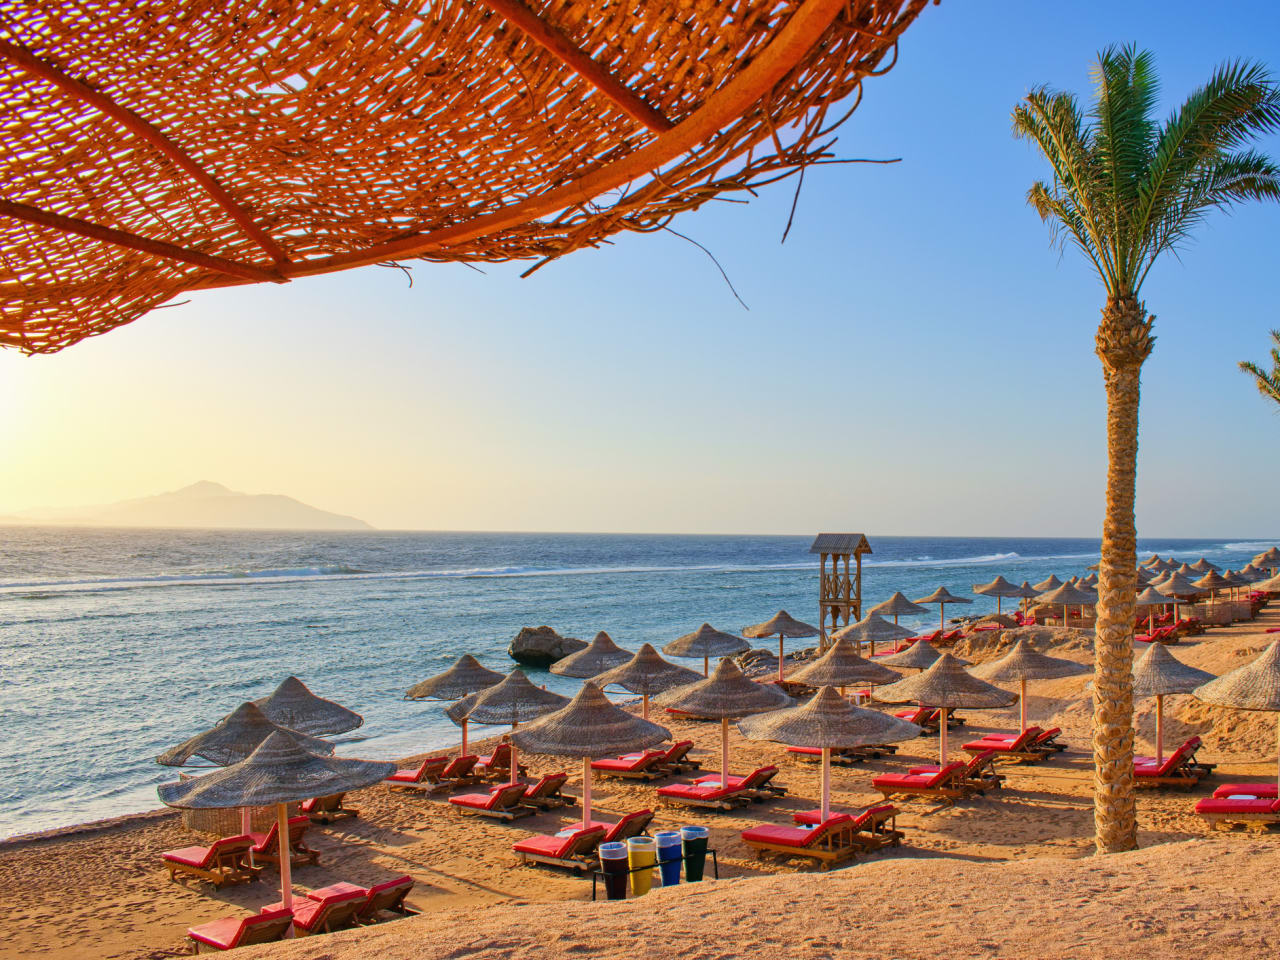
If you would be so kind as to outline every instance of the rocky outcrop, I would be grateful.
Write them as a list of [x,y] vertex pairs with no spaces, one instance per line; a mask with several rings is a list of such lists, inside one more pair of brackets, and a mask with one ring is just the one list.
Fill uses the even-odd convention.
[[516,661],[524,665],[545,668],[563,658],[586,648],[588,643],[575,638],[560,636],[552,627],[544,626],[522,628],[508,648],[508,654]]
[[[733,658],[745,675],[752,678],[768,675],[776,675],[778,667],[777,649],[767,649],[757,648],[745,652]],[[785,669],[796,668],[814,659],[817,654],[817,647],[787,653],[785,657]]]

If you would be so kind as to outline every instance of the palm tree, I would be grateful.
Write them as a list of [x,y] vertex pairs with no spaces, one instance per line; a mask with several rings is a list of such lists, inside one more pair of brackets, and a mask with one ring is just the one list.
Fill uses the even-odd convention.
[[1238,365],[1241,370],[1255,378],[1257,388],[1260,394],[1280,404],[1280,330],[1273,330],[1269,332],[1274,344],[1270,352],[1273,364],[1272,372],[1268,374],[1259,366],[1251,362],[1241,361]]
[[1027,201],[1054,230],[1056,240],[1074,244],[1096,268],[1107,294],[1095,342],[1102,365],[1107,402],[1108,475],[1098,591],[1094,695],[1095,835],[1098,853],[1136,848],[1132,771],[1133,742],[1131,669],[1137,559],[1134,507],[1140,371],[1153,346],[1153,320],[1140,296],[1143,281],[1160,254],[1179,247],[1211,210],[1245,200],[1280,199],[1280,167],[1247,145],[1259,135],[1280,128],[1280,92],[1263,66],[1238,61],[1222,66],[1161,125],[1152,118],[1159,90],[1151,53],[1113,46],[1099,54],[1095,70],[1096,98],[1086,119],[1072,94],[1042,88],[1032,91],[1013,111],[1014,136],[1032,140],[1052,166],[1052,181],[1033,184]]

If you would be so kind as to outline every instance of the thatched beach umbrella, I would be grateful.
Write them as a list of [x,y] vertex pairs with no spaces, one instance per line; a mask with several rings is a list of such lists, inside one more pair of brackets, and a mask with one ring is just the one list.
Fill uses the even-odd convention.
[[998,684],[1015,682],[1019,683],[1020,731],[1026,731],[1027,725],[1026,683],[1030,679],[1054,679],[1085,674],[1091,672],[1088,667],[1067,659],[1050,657],[1033,650],[1025,639],[1020,639],[1005,657],[970,668],[971,676]]
[[876,641],[887,642],[909,638],[915,635],[914,631],[889,622],[876,614],[869,614],[865,618],[842,628],[831,635],[833,639],[844,639],[857,644],[859,652],[864,641],[870,643],[870,655],[875,656],[874,645]]
[[1099,576],[1095,573],[1091,573],[1087,576],[1077,580],[1077,585],[1082,587],[1086,586],[1091,587],[1095,587],[1099,581]]
[[[1273,643],[1251,663],[1200,686],[1193,691],[1193,695],[1203,702],[1246,710],[1276,712],[1280,721],[1280,640]],[[1277,764],[1277,785],[1280,790],[1280,763]],[[1277,724],[1277,743],[1280,748],[1280,722]]]
[[1170,602],[1168,597],[1162,594],[1154,587],[1149,586],[1136,595],[1135,606],[1148,608],[1148,632],[1152,631],[1154,627],[1154,608],[1158,606],[1165,606]]
[[895,625],[898,624],[898,617],[906,615],[924,615],[929,613],[927,608],[911,601],[900,591],[896,591],[893,595],[886,600],[870,608],[869,614],[876,614],[882,616],[893,616]]
[[664,646],[662,652],[669,656],[690,657],[702,657],[704,661],[704,677],[709,675],[709,657],[721,657],[737,655],[750,649],[750,644],[744,639],[718,630],[704,622],[696,631],[682,636]]
[[610,702],[595,682],[587,681],[571,701],[558,710],[544,715],[511,734],[512,745],[532,753],[576,758],[583,761],[582,829],[591,826],[591,760],[654,747],[672,737],[667,728],[637,717]]
[[1255,590],[1262,592],[1275,593],[1280,592],[1280,576],[1275,576],[1257,582],[1253,585]]
[[284,728],[272,723],[260,709],[252,703],[245,702],[211,728],[174,747],[157,757],[157,763],[168,766],[182,766],[188,764],[192,758],[199,757],[216,766],[226,766],[244,760],[271,734],[279,732],[296,740],[303,748],[315,753],[333,753],[334,745],[324,740]]
[[1163,762],[1163,696],[1173,694],[1190,693],[1200,686],[1215,678],[1212,673],[1193,668],[1176,659],[1164,644],[1152,644],[1144,656],[1135,663],[1133,670],[1133,697],[1155,696],[1157,711],[1156,734],[1156,760]]
[[916,738],[924,732],[918,726],[874,710],[863,709],[852,705],[830,686],[823,686],[808,703],[750,717],[737,723],[738,730],[749,740],[775,742],[789,745],[821,749],[822,770],[821,787],[821,821],[825,823],[830,813],[831,748],[851,748],[875,744],[895,743]]
[[1063,582],[1055,575],[1051,574],[1048,578],[1033,586],[1037,596],[1042,593],[1051,591],[1061,586]]
[[1161,559],[1158,554],[1153,554],[1138,565],[1144,568],[1149,568],[1161,562]]
[[[404,698],[410,700],[457,700],[502,682],[504,675],[484,667],[475,657],[465,653],[447,670],[415,685],[407,691]],[[464,711],[456,722],[461,728],[461,754],[466,755],[468,748],[468,722]]]
[[1231,583],[1219,573],[1211,570],[1193,582],[1193,586],[1206,591],[1212,595],[1218,591],[1230,587]]
[[929,643],[923,640],[918,640],[905,649],[894,654],[879,658],[878,662],[883,665],[895,668],[911,668],[922,671],[930,667],[940,658],[941,654]]
[[1157,575],[1155,572],[1143,567],[1139,567],[1136,571],[1137,581],[1139,585],[1144,585],[1151,582]]
[[1042,603],[1059,604],[1063,605],[1063,627],[1069,626],[1068,604],[1088,604],[1097,602],[1097,596],[1083,589],[1068,581],[1054,589],[1041,594],[1036,599]]
[[849,639],[835,635],[833,644],[821,658],[807,665],[792,675],[791,680],[815,687],[829,686],[839,687],[842,695],[848,685],[861,683],[878,684],[889,683],[901,678],[901,674],[880,664],[860,657]]
[[1192,569],[1202,574],[1220,571],[1220,567],[1212,563],[1203,556],[1190,565]]
[[795,702],[777,686],[770,684],[760,684],[746,677],[734,662],[724,658],[709,678],[664,692],[657,697],[657,702],[666,707],[701,717],[720,720],[722,744],[721,757],[722,784],[728,784],[729,768],[728,728],[730,720],[779,709]]
[[[569,698],[533,685],[522,671],[515,669],[498,684],[477,693],[466,715],[467,721],[491,724],[510,724],[514,732],[520,723],[535,719],[563,707],[569,702]],[[511,759],[511,777],[514,782],[518,774],[517,751],[513,745]]]
[[619,647],[606,632],[600,631],[585,648],[555,662],[549,668],[551,673],[581,679],[588,679],[614,667],[624,664],[632,658],[631,653]]
[[940,763],[944,765],[948,762],[948,711],[958,708],[991,708],[1008,706],[1019,698],[1015,695],[969,674],[955,657],[944,652],[931,667],[921,673],[876,689],[873,693],[874,699],[889,703],[915,702],[921,706],[938,708],[940,712]]
[[1028,605],[1028,601],[1038,595],[1041,591],[1036,590],[1026,579],[1016,588],[1016,592],[1010,595],[1022,600],[1021,606],[1024,615]]
[[351,731],[361,726],[363,722],[362,716],[332,701],[314,695],[298,677],[290,676],[283,681],[271,695],[254,701],[271,722],[294,731],[315,736],[332,736]]
[[303,748],[295,738],[278,732],[272,734],[246,759],[208,774],[182,782],[161,785],[157,791],[160,798],[167,806],[190,809],[222,809],[277,805],[281,892],[284,908],[292,905],[291,866],[289,849],[288,804],[315,797],[357,790],[378,783],[395,771],[395,764],[319,755]]
[[593,682],[602,688],[609,685],[618,685],[631,692],[642,695],[642,717],[648,720],[650,696],[678,686],[698,681],[699,676],[696,672],[664,660],[650,644],[644,643],[629,661],[593,678]]
[[1171,570],[1162,578],[1152,582],[1152,587],[1162,594],[1173,599],[1175,610],[1175,624],[1179,618],[1179,606],[1189,598],[1193,600],[1201,591],[1190,581],[1184,576]]
[[972,599],[952,595],[945,587],[939,587],[927,597],[920,598],[913,602],[920,604],[938,604],[940,615],[940,629],[945,629],[945,605],[950,604],[972,604]]
[[1018,587],[1005,579],[1002,575],[998,575],[995,579],[985,584],[972,584],[973,593],[997,598],[997,614],[1001,613],[1001,602],[1003,598],[1018,596]]
[[1272,575],[1275,576],[1277,566],[1280,566],[1280,550],[1273,546],[1267,550],[1256,555],[1252,561],[1257,567],[1269,569]]
[[1190,579],[1198,576],[1198,572],[1189,564],[1184,562],[1176,567],[1174,572]]
[[785,610],[781,610],[766,622],[744,628],[741,633],[745,637],[754,639],[778,636],[778,681],[784,680],[784,639],[789,638],[805,638],[819,636],[818,628],[794,619]]

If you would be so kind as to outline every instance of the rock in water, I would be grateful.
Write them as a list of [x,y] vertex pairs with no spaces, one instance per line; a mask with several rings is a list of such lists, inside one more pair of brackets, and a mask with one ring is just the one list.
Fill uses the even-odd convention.
[[508,653],[516,662],[529,666],[545,668],[563,658],[586,648],[588,644],[581,640],[569,637],[561,637],[554,629],[544,625],[536,628],[523,627],[508,648]]

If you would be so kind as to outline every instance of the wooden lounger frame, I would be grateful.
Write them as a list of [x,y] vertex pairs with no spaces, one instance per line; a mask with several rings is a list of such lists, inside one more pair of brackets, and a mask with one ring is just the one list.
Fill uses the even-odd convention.
[[207,881],[219,889],[228,884],[256,881],[264,868],[260,866],[249,866],[247,860],[249,847],[241,848],[237,847],[217,854],[212,864],[207,867],[202,867],[163,860],[164,866],[168,869],[170,880],[176,882],[178,878],[176,874],[180,872]]
[[852,840],[866,852],[872,852],[890,846],[900,846],[905,834],[896,828],[897,811],[895,809],[870,816],[853,832]]
[[1208,824],[1212,830],[1232,831],[1235,825],[1242,826],[1252,832],[1262,833],[1267,832],[1270,827],[1280,825],[1280,813],[1273,812],[1263,813],[1198,813]]
[[692,797],[670,796],[663,796],[659,798],[663,801],[670,801],[683,805],[725,811],[747,806],[754,801],[759,802],[751,795],[754,791],[746,791],[738,790],[713,799]]
[[317,798],[315,806],[307,814],[310,820],[314,823],[326,825],[347,818],[358,818],[360,810],[345,806],[343,802],[346,793]]
[[744,843],[756,850],[758,857],[768,853],[786,857],[800,857],[815,860],[823,870],[844,862],[854,860],[859,852],[865,849],[858,841],[851,824],[845,824],[838,828],[828,831],[809,846],[798,847],[758,840],[748,840],[744,838]]

